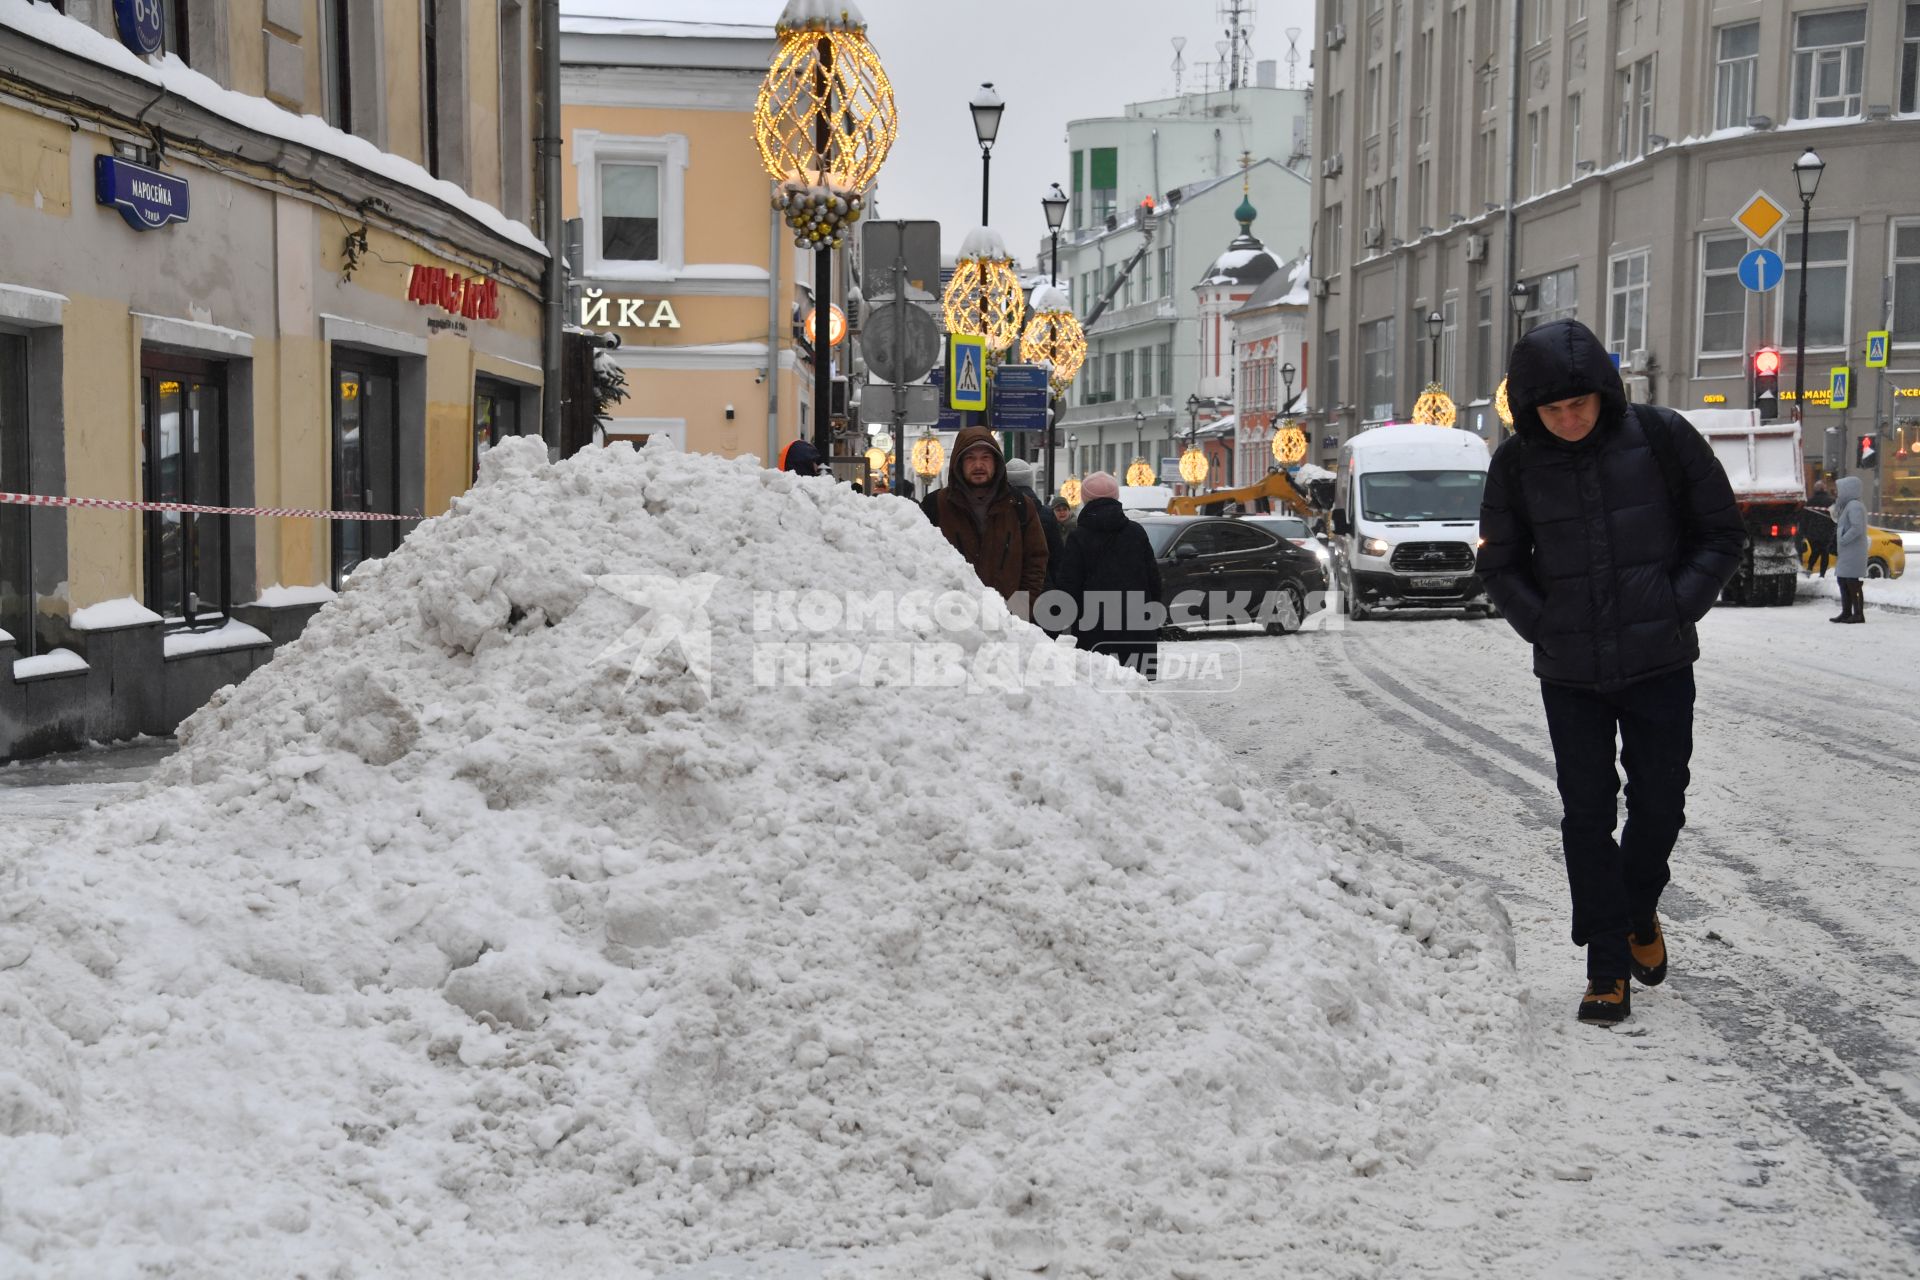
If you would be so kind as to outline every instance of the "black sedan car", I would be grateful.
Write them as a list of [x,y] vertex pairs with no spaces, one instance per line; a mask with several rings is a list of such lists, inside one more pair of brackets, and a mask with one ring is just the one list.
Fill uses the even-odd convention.
[[1163,586],[1162,602],[1170,611],[1169,622],[1174,628],[1223,624],[1264,627],[1271,634],[1299,630],[1311,607],[1320,607],[1329,588],[1325,563],[1315,551],[1250,519],[1144,514],[1136,517],[1148,535],[1159,564]]

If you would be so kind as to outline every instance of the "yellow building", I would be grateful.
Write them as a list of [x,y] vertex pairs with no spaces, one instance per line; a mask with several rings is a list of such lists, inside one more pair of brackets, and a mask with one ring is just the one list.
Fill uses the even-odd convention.
[[630,398],[612,408],[608,438],[664,440],[681,449],[772,459],[811,417],[812,357],[795,330],[811,301],[802,279],[807,267],[770,204],[770,185],[753,143],[753,106],[773,50],[781,0],[736,0],[710,7],[641,0],[563,0],[561,45],[565,213],[578,224],[570,323],[617,333],[622,343],[613,356],[627,376]]
[[[526,224],[534,209],[535,5],[519,0],[218,0],[135,4],[0,0],[0,406],[0,494],[432,516],[472,483],[478,454],[502,433],[539,431],[542,244]],[[0,505],[0,759],[80,741],[168,730],[212,692],[265,660],[363,559],[391,549],[412,523]]]

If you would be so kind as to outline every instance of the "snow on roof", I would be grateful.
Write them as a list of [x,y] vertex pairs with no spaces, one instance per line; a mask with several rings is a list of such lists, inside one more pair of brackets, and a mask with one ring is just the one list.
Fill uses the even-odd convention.
[[1337,478],[1335,472],[1311,463],[1302,463],[1294,470],[1294,479],[1300,483],[1306,483],[1323,480],[1333,480]]
[[78,57],[168,91],[245,128],[328,153],[432,197],[478,221],[496,234],[544,255],[545,245],[526,224],[506,217],[500,210],[474,197],[454,183],[434,177],[421,165],[380,149],[364,139],[342,131],[311,115],[296,115],[263,98],[228,89],[170,55],[145,61],[116,41],[89,26],[29,0],[0,0],[0,23]]
[[[1034,1273],[1036,1252],[1097,1259],[1120,1237],[1141,1274],[1164,1274],[1203,1223],[1208,1256],[1285,1257],[1288,1274],[1343,1273],[1376,1221],[1352,1193],[1357,1174],[1412,1172],[1532,1079],[1534,1035],[1497,902],[1383,851],[1344,805],[1304,784],[1276,792],[1147,682],[1013,618],[914,505],[734,460],[657,449],[592,449],[550,466],[541,440],[510,438],[485,454],[475,488],[354,577],[295,643],[182,725],[179,751],[130,802],[79,817],[55,840],[9,847],[9,961],[0,981],[8,1044],[0,1197],[47,1275],[165,1271],[187,1242],[203,1274],[642,1275],[777,1249],[805,1251],[849,1278],[944,1274],[962,1257],[996,1273]],[[1306,1234],[1276,1203],[1313,1206]]]
[[822,27],[835,30],[862,30],[868,25],[854,0],[789,0],[779,19],[778,26],[782,29],[801,27]]
[[1007,250],[1003,237],[990,227],[979,227],[968,233],[961,245],[958,256],[962,258],[1011,260],[1012,256]]
[[1308,305],[1310,301],[1311,261],[1310,256],[1304,256],[1296,260],[1292,268],[1287,274],[1289,285],[1288,292],[1280,301],[1282,305]]

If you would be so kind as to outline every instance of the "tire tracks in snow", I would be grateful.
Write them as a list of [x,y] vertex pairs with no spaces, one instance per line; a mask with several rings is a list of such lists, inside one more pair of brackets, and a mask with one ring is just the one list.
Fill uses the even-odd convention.
[[[1687,964],[1717,995],[1704,1001],[1678,996],[1719,1034],[1794,1125],[1814,1143],[1903,1240],[1920,1250],[1920,1102],[1891,1083],[1920,1074],[1915,1048],[1894,1036],[1869,1009],[1818,982],[1773,972],[1757,983],[1753,972],[1777,966],[1725,944],[1688,957]],[[1365,659],[1362,642],[1343,635],[1325,647],[1321,665],[1330,683],[1359,706],[1446,756],[1472,776],[1520,798],[1528,825],[1555,829],[1559,823],[1538,818],[1542,806],[1558,814],[1552,762],[1437,703]],[[1920,985],[1920,967],[1900,954],[1889,954],[1822,913],[1806,897],[1767,882],[1752,864],[1694,828],[1692,843],[1716,862],[1743,877],[1746,892],[1768,912],[1808,922],[1832,938],[1834,949],[1887,976],[1905,993]],[[1662,901],[1676,920],[1692,921],[1711,909],[1699,896],[1676,887]],[[1539,895],[1468,868],[1434,861],[1452,874],[1471,875],[1501,892],[1539,901]],[[1338,669],[1343,659],[1359,680]]]

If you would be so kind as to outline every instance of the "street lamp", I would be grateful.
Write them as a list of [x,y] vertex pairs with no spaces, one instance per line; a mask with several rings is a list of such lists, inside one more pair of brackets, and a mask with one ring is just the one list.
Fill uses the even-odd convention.
[[1444,320],[1441,313],[1436,310],[1429,313],[1426,323],[1431,343],[1431,372],[1430,382],[1438,383],[1438,366],[1439,346]]
[[1060,184],[1054,183],[1042,198],[1043,210],[1051,233],[1052,249],[1050,283],[1058,284],[1058,238],[1070,201]]
[[1824,168],[1824,163],[1813,150],[1807,149],[1792,167],[1803,206],[1800,265],[1798,280],[1798,310],[1796,358],[1795,420],[1804,420],[1808,250],[1810,237],[1810,211]]
[[1528,310],[1531,303],[1533,290],[1525,281],[1515,282],[1510,292],[1509,297],[1510,304],[1516,319],[1524,316]]
[[983,84],[970,103],[976,137],[982,152],[983,166],[981,226],[990,225],[989,203],[990,161],[991,153],[1005,107],[1004,102],[995,91],[992,84],[988,82]]
[[1291,388],[1297,372],[1296,368],[1290,361],[1282,365],[1279,372],[1285,388],[1285,396],[1282,407],[1282,415],[1291,415],[1293,400]]

